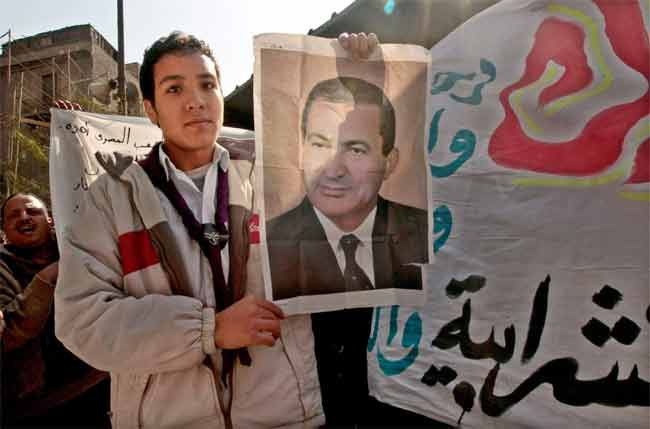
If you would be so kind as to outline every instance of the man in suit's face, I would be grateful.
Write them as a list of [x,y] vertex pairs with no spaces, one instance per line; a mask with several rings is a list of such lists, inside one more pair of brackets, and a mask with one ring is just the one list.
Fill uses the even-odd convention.
[[348,232],[353,230],[361,224],[376,205],[378,192],[382,183],[393,171],[397,162],[397,151],[393,147],[387,155],[382,152],[383,138],[380,133],[381,125],[380,107],[375,104],[330,101],[323,99],[315,99],[307,115],[302,151],[304,178],[308,197],[312,205],[317,208],[343,231]]

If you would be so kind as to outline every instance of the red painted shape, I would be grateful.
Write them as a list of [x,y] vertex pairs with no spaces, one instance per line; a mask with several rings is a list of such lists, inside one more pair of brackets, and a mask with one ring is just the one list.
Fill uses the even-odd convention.
[[[600,173],[615,163],[620,156],[625,136],[631,127],[650,112],[650,91],[634,101],[605,109],[589,119],[581,133],[575,139],[557,143],[548,143],[528,137],[524,132],[508,100],[512,92],[537,80],[543,72],[542,66],[552,59],[558,63],[563,64],[565,54],[562,49],[554,49],[552,45],[565,45],[566,49],[573,50],[582,45],[582,40],[575,40],[578,34],[573,28],[574,24],[550,18],[541,24],[536,36],[534,46],[526,61],[526,69],[520,81],[503,90],[499,97],[506,114],[504,120],[497,128],[491,138],[488,149],[489,156],[498,164],[508,168],[571,176],[580,176]],[[647,79],[650,72],[650,48],[638,2],[625,0],[594,0],[605,16],[606,33],[615,52],[626,64],[643,74]],[[549,93],[544,95],[546,101],[572,87],[578,88],[585,78],[581,67],[573,66],[567,69],[567,73],[578,73],[578,77],[569,77],[565,83],[558,82]],[[562,37],[573,36],[574,40],[570,44]],[[575,53],[583,62],[585,57],[583,52]]]
[[605,31],[611,42],[617,55],[622,61],[642,74],[648,79],[650,75],[650,55],[648,34],[645,28],[639,0],[593,0],[605,16],[606,24]]
[[625,183],[627,184],[646,183],[650,182],[650,139],[646,139],[640,146],[636,153],[633,170],[631,175]]
[[[559,98],[581,90],[589,85],[593,79],[593,74],[588,64],[587,57],[584,51],[585,34],[579,26],[552,18],[542,23],[536,35],[537,42],[527,59],[526,73],[531,75],[532,81],[536,81],[543,73],[548,59],[552,59],[557,63],[565,67],[566,71],[558,82],[544,89],[539,96],[539,104],[543,106]],[[557,43],[557,40],[562,40],[562,43]]]
[[120,235],[118,244],[120,253],[123,273],[125,275],[145,268],[149,266],[154,265],[160,262],[158,255],[153,245],[148,230],[141,230],[127,233]]
[[259,214],[253,214],[249,221],[249,236],[250,244],[260,244],[259,218]]

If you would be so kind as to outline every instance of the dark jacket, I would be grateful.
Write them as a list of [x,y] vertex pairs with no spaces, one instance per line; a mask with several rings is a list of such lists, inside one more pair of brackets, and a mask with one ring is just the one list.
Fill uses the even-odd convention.
[[[53,301],[54,287],[34,276],[49,264],[59,259],[55,241],[52,241],[52,259],[43,264],[36,264],[28,254],[10,245],[0,246],[0,306],[7,324],[2,340],[3,351],[2,362],[3,379],[2,394],[6,412],[4,419],[11,423],[46,414],[108,378],[108,374],[94,370],[66,350],[54,336]],[[105,388],[104,404],[96,404],[92,410],[105,415],[108,408],[108,392]],[[81,411],[72,416],[62,422],[90,423]],[[101,419],[101,414],[96,419]]]
[[[312,325],[323,404],[328,426],[381,425],[385,424],[398,425],[410,423],[428,425],[432,422],[425,418],[374,400],[368,393],[366,349],[371,327],[373,308],[357,308],[312,314]],[[267,237],[273,286],[273,299],[280,299],[303,295],[345,292],[345,281],[324,231],[309,201],[305,198],[300,205],[267,223]],[[397,288],[422,289],[420,269],[410,263],[427,263],[427,215],[425,211],[386,200],[379,196],[373,234],[373,253],[376,288]]]
[[[334,254],[309,200],[305,198],[299,206],[272,220],[267,225],[267,235],[274,300],[304,295],[324,294],[345,292],[345,283]],[[373,252],[375,279],[375,288],[422,289],[422,282],[419,268],[411,263],[428,263],[427,238],[427,216],[426,211],[392,202],[379,197],[375,223],[373,230]]]

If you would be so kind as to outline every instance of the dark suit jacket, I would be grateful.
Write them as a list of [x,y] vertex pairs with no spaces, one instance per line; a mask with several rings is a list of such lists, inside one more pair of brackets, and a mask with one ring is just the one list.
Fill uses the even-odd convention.
[[[273,290],[273,299],[283,299],[297,296],[346,292],[344,279],[326,235],[308,199],[306,197],[299,206],[267,223],[267,235]],[[373,253],[375,277],[375,288],[391,288],[422,289],[420,267],[407,264],[428,262],[427,239],[427,216],[426,211],[392,202],[379,197],[375,223],[373,230]]]
[[[378,426],[386,423],[404,425],[412,414],[375,400],[368,395],[366,348],[370,332],[373,308],[357,308],[312,314],[312,325],[323,404],[328,426]],[[273,284],[273,299],[280,299],[303,295],[345,292],[345,283],[334,254],[323,229],[309,201],[305,198],[299,206],[269,222],[267,226],[267,235]],[[409,264],[428,262],[427,239],[427,216],[425,211],[402,205],[379,198],[373,234],[373,253],[376,288],[401,288],[422,289],[420,268]],[[427,427],[431,421],[414,414],[416,423]]]

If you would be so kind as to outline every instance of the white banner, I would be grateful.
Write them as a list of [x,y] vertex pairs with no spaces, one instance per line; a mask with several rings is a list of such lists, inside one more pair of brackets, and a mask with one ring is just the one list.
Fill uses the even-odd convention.
[[[103,171],[95,156],[97,152],[119,152],[131,155],[137,159],[147,154],[156,143],[162,140],[160,129],[151,123],[147,118],[97,114],[77,111],[51,109],[51,125],[49,166],[52,209],[56,227],[57,237],[60,241],[66,226],[73,222],[84,192]],[[252,140],[254,136],[251,131],[227,127],[222,127],[220,139]]]
[[435,262],[429,273],[429,292],[424,309],[397,307],[376,309],[368,352],[371,393],[381,400],[445,422],[471,428],[569,427],[592,428],[647,428],[650,417],[650,376],[649,181],[650,147],[648,1],[631,0],[505,0],[469,20],[432,49],[428,107],[428,165],[433,184],[429,210],[433,217]]

